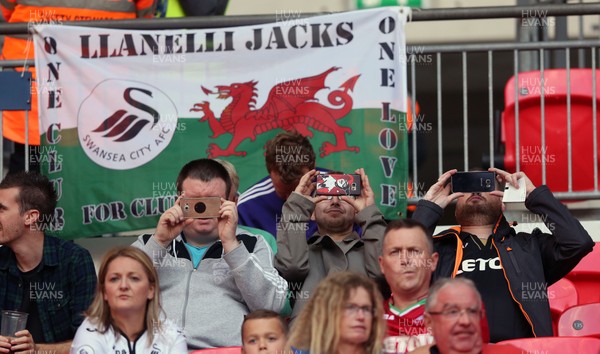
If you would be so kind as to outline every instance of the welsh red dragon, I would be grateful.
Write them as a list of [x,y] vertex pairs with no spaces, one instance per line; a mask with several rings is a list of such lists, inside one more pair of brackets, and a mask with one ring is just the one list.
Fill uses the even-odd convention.
[[320,156],[323,157],[335,152],[346,151],[359,152],[358,146],[348,146],[345,134],[352,134],[352,128],[340,126],[337,122],[352,110],[353,100],[349,93],[352,91],[360,75],[352,76],[337,89],[330,92],[326,98],[333,108],[322,105],[315,96],[317,92],[325,88],[325,78],[339,67],[333,67],[318,75],[279,83],[272,88],[264,105],[259,109],[254,109],[257,95],[256,81],[232,84],[228,86],[216,86],[217,93],[202,87],[205,94],[218,94],[218,99],[232,98],[232,102],[223,110],[220,119],[216,118],[207,101],[194,104],[190,111],[205,113],[200,122],[207,121],[212,132],[212,139],[229,132],[233,137],[227,148],[223,149],[211,142],[207,151],[210,158],[222,156],[246,156],[246,151],[235,151],[240,143],[248,138],[254,141],[259,134],[278,128],[290,131],[296,131],[311,138],[313,134],[309,128],[334,135],[336,143],[324,142],[320,148]]

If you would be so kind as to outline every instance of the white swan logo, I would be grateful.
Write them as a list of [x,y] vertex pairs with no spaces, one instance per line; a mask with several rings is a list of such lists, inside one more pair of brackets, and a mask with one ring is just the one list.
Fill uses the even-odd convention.
[[108,79],[97,85],[81,104],[78,114],[78,133],[80,145],[88,157],[97,164],[106,168],[118,170],[126,170],[141,166],[158,156],[168,145],[177,127],[177,111],[175,105],[166,94],[159,89],[145,83],[124,80]]

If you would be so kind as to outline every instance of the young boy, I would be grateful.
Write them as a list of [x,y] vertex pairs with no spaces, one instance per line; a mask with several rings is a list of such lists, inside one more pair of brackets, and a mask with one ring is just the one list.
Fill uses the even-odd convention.
[[246,315],[242,324],[241,335],[242,333],[242,354],[280,354],[284,353],[284,347],[287,340],[287,336],[288,328],[287,324],[278,313],[268,310],[257,310]]

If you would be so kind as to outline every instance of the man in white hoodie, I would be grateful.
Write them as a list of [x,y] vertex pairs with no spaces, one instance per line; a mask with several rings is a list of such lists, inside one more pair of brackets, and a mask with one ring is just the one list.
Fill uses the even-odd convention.
[[[175,321],[184,329],[189,349],[241,345],[240,330],[244,315],[256,309],[267,309],[280,312],[286,302],[287,283],[279,276],[272,263],[273,253],[263,238],[237,228],[237,210],[234,202],[226,200],[232,185],[228,172],[219,162],[209,159],[199,159],[187,163],[180,172],[176,183],[179,196],[174,205],[161,216],[154,235],[141,235],[133,245],[144,250],[153,260],[159,274],[162,304],[168,318]],[[217,197],[221,198],[219,217],[206,219],[184,218],[179,202],[182,197],[188,198]]]

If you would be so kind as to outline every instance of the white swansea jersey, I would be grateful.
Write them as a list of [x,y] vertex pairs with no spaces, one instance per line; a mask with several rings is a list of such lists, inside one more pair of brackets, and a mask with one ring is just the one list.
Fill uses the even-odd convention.
[[71,346],[70,354],[188,354],[186,341],[182,331],[170,322],[163,322],[160,332],[155,334],[153,342],[149,345],[146,330],[135,342],[131,342],[121,333],[117,334],[112,327],[103,334],[98,330],[98,326],[86,318],[77,331]]

